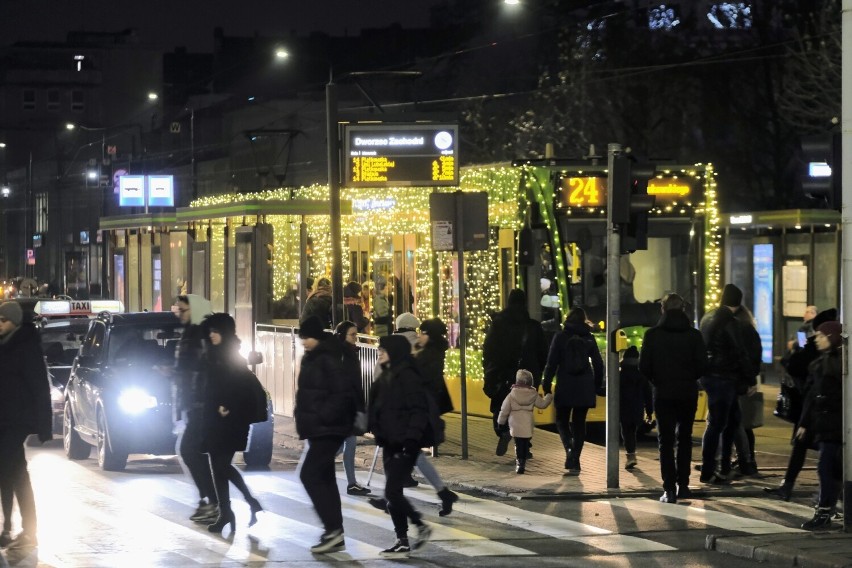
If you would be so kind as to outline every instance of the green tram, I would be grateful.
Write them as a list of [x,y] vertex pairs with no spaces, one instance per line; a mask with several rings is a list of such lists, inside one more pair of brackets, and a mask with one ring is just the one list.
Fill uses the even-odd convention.
[[[482,391],[481,348],[492,314],[501,309],[511,288],[520,287],[528,292],[530,314],[554,327],[572,306],[583,306],[597,325],[603,350],[606,301],[606,166],[565,165],[553,160],[462,167],[459,187],[341,188],[341,198],[351,204],[351,213],[341,216],[344,282],[355,281],[374,293],[377,283],[387,291],[395,315],[410,311],[421,319],[440,316],[449,326],[453,348],[448,355],[446,376],[456,408],[461,408],[458,305],[464,295],[467,315],[466,377],[469,413],[489,416],[488,400]],[[695,320],[718,301],[721,239],[716,201],[715,175],[710,164],[660,166],[648,185],[649,194],[656,195],[656,206],[649,215],[647,249],[621,256],[621,327],[629,344],[639,344],[646,327],[655,324],[659,316],[659,298],[666,292],[678,292],[691,303]],[[489,218],[489,250],[465,253],[464,294],[456,288],[457,254],[432,250],[429,205],[429,194],[452,191],[487,191]],[[307,224],[306,273],[315,278],[331,275],[330,229],[327,216],[260,215],[255,219],[243,219],[243,224],[264,223],[272,227],[272,274],[273,298],[281,298],[296,287],[300,277],[300,222]],[[327,185],[201,198],[192,204],[197,207],[291,199],[328,200]],[[604,421],[605,406],[602,399],[589,416],[589,421]],[[552,423],[551,409],[538,414],[538,423]],[[371,296],[365,292],[365,313],[369,313]],[[703,419],[704,407],[700,403],[698,416]]]

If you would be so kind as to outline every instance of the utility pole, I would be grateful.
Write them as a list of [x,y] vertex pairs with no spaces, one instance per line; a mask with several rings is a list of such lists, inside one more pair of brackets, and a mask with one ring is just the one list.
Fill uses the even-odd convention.
[[607,235],[607,276],[606,357],[606,461],[607,488],[619,488],[619,475],[618,462],[620,413],[619,408],[619,362],[615,344],[617,331],[620,320],[620,271],[621,239],[613,219],[615,187],[614,179],[615,159],[622,151],[621,144],[609,143],[608,148]]
[[[844,434],[843,469],[843,494],[848,497],[843,500],[844,508],[844,530],[848,533],[852,525],[852,499],[848,498],[852,493],[852,387],[849,383],[847,337],[852,321],[852,314],[845,307],[846,295],[852,291],[852,203],[852,167],[842,167],[842,180],[841,198],[842,272],[840,302],[840,317],[843,324],[844,333],[842,377],[843,381],[843,430]],[[852,0],[842,0],[842,53],[841,142],[842,163],[852,164],[852,87]]]
[[330,208],[330,229],[332,264],[332,325],[335,326],[341,321],[343,301],[341,229],[340,180],[339,145],[339,138],[337,90],[333,80],[333,71],[329,69],[329,81],[326,87],[327,152],[328,164],[328,177]]

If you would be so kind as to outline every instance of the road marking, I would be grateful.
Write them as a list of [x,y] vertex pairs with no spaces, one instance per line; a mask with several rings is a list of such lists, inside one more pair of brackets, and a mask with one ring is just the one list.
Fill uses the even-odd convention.
[[800,529],[769,522],[746,518],[730,514],[689,506],[681,506],[661,503],[644,498],[629,498],[616,500],[601,500],[596,502],[605,503],[611,506],[626,508],[630,510],[654,514],[731,530],[753,534],[796,533],[807,532]]

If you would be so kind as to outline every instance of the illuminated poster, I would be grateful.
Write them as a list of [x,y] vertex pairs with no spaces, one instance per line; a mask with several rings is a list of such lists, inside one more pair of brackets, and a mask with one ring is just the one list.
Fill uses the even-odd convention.
[[760,336],[762,348],[762,362],[767,363],[772,363],[773,315],[774,278],[773,261],[773,244],[755,244],[753,248],[753,286],[754,292],[753,311],[757,324],[757,330]]
[[148,195],[148,205],[152,207],[174,207],[174,198],[173,175],[147,175]]
[[141,207],[145,205],[145,176],[137,175],[127,175],[119,177],[119,206],[130,206]]

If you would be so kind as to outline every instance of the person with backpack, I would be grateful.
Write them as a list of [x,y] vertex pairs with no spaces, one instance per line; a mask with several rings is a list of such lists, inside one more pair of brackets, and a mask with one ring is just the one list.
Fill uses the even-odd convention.
[[491,326],[486,335],[483,345],[482,357],[484,377],[483,389],[490,400],[489,410],[492,414],[494,431],[498,439],[495,453],[499,456],[505,455],[511,438],[508,427],[497,423],[503,401],[509,393],[514,382],[516,373],[519,368],[528,369],[533,375],[533,386],[537,388],[541,380],[541,376],[547,357],[547,348],[541,323],[529,316],[527,304],[527,294],[522,290],[513,288],[508,295],[506,308],[493,316]]
[[208,532],[221,533],[226,525],[230,525],[231,533],[235,532],[235,518],[230,501],[229,483],[233,483],[243,494],[251,510],[250,527],[256,523],[256,514],[264,509],[250,492],[240,472],[231,464],[235,453],[247,447],[250,424],[258,418],[257,402],[252,381],[258,381],[247,367],[246,360],[239,354],[240,342],[236,335],[236,325],[234,319],[227,313],[214,313],[203,321],[208,334],[208,342],[203,361],[203,372],[206,377],[207,388],[205,392],[203,409],[204,431],[201,448],[209,455],[209,463],[219,508],[218,518],[208,526]]
[[557,377],[554,399],[557,428],[566,453],[565,468],[569,475],[577,475],[581,472],[580,458],[584,444],[586,429],[586,417],[589,409],[596,407],[596,397],[603,384],[604,368],[603,361],[595,339],[588,325],[586,312],[581,308],[575,306],[569,313],[565,320],[562,331],[553,338],[548,355],[542,385],[545,394],[551,394],[553,378]]
[[300,365],[294,413],[296,428],[299,438],[308,442],[299,477],[324,527],[324,531],[317,544],[311,547],[312,553],[327,553],[345,550],[341,500],[336,480],[335,467],[335,457],[344,440],[352,433],[358,404],[358,393],[355,385],[344,369],[341,343],[324,330],[326,322],[313,315],[301,324],[299,332],[305,351]]

